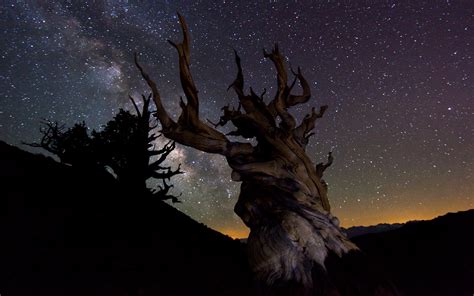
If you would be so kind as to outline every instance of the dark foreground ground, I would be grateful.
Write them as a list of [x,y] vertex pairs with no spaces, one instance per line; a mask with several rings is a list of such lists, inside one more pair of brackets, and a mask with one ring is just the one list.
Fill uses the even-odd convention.
[[[0,142],[0,292],[1,296],[29,295],[254,295],[256,290],[246,262],[245,245],[206,227],[166,204],[145,196],[140,196],[118,190],[114,179],[105,172],[85,172],[58,164],[49,158],[28,153]],[[353,238],[373,262],[377,262],[405,295],[474,295],[474,210],[442,216],[432,221],[412,223],[397,229]]]

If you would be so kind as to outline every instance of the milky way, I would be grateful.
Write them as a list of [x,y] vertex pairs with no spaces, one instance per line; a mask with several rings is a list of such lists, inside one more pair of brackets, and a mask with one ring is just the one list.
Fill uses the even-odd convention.
[[[176,10],[185,15],[191,31],[193,76],[200,91],[201,117],[216,121],[224,104],[237,105],[234,93],[225,91],[236,75],[232,49],[236,49],[242,58],[246,83],[259,92],[266,86],[269,98],[275,91],[275,74],[270,61],[263,59],[262,48],[270,49],[276,41],[292,66],[301,66],[307,79],[312,82],[313,99],[291,111],[300,119],[314,106],[329,105],[330,109],[318,123],[308,151],[314,162],[322,161],[328,151],[333,151],[336,163],[326,172],[332,209],[345,226],[428,218],[450,211],[472,208],[474,203],[474,3],[469,1],[303,1],[147,1],[59,1],[2,1],[0,20],[0,139],[15,145],[39,138],[39,120],[45,118],[71,124],[84,120],[90,128],[98,129],[121,108],[129,109],[128,96],[149,92],[132,63],[133,52],[138,52],[141,60],[159,86],[166,107],[177,116],[179,96],[183,94],[179,84],[176,51],[165,41],[180,39]],[[221,156],[206,154],[179,145],[169,162],[176,164],[181,161],[185,175],[175,178],[175,194],[182,193],[179,209],[205,224],[234,236],[243,236],[247,230],[233,212],[240,184],[230,181],[230,170]]]

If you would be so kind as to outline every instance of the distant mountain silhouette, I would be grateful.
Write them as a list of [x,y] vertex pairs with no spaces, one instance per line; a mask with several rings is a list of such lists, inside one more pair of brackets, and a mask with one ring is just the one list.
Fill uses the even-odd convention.
[[462,212],[452,213],[427,221],[418,221],[406,224],[394,230],[358,236],[351,238],[369,257],[374,262],[378,262],[394,281],[399,289],[407,295],[474,295],[474,209]]
[[382,223],[380,224],[368,226],[355,226],[343,229],[347,236],[350,238],[367,234],[377,233],[384,232],[400,228],[405,224],[403,223],[398,223],[390,224],[386,223]]
[[[0,295],[7,295],[233,295],[257,295],[249,270],[245,254],[245,244],[221,234],[199,223],[165,203],[149,196],[117,190],[115,178],[105,170],[85,171],[60,164],[48,157],[31,154],[0,141]],[[365,252],[370,263],[376,265],[390,276],[404,295],[472,295],[474,291],[474,210],[441,216],[433,220],[407,224],[392,230],[380,231],[382,227],[376,227],[376,232],[351,238]]]

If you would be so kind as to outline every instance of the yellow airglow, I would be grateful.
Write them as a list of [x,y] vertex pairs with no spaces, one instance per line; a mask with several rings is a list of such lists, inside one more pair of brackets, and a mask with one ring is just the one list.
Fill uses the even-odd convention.
[[218,229],[216,230],[234,239],[238,239],[247,238],[249,233],[249,229],[245,227],[241,227],[243,228],[234,228]]
[[[427,207],[423,208],[414,208],[401,210],[397,209],[389,208],[382,210],[378,213],[374,214],[366,213],[363,215],[358,216],[354,215],[354,219],[350,219],[346,215],[345,220],[343,213],[334,213],[341,218],[341,226],[346,228],[354,226],[368,226],[383,223],[387,223],[391,224],[396,223],[403,223],[416,220],[430,220],[448,213],[449,212],[456,212],[470,209],[473,206],[459,205],[450,204],[452,205],[446,205],[441,209]],[[247,238],[249,234],[249,229],[244,226],[238,226],[234,228],[216,228],[216,230],[234,239],[238,239]]]

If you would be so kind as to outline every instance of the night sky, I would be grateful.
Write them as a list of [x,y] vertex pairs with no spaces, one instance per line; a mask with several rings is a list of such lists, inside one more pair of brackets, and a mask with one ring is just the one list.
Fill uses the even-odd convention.
[[[300,119],[314,106],[329,105],[328,111],[319,121],[307,151],[315,163],[324,160],[328,151],[333,151],[335,162],[325,173],[332,209],[344,226],[399,222],[416,219],[427,219],[451,211],[474,208],[474,1],[254,1],[190,1],[83,1],[1,1],[0,9],[0,139],[14,145],[39,139],[39,121],[44,118],[70,124],[84,120],[90,128],[98,129],[121,108],[131,109],[127,96],[149,92],[132,62],[133,52],[141,53],[140,60],[158,84],[166,107],[177,115],[180,90],[176,51],[165,41],[181,39],[176,10],[184,15],[192,32],[191,69],[200,92],[202,118],[218,121],[221,106],[230,104],[237,107],[237,99],[232,91],[225,91],[236,75],[232,49],[236,49],[241,56],[246,83],[259,93],[266,87],[272,98],[277,83],[272,63],[263,58],[262,48],[270,49],[276,41],[293,66],[301,66],[304,74],[311,83],[313,99],[291,111]],[[179,145],[169,162],[176,164],[180,161],[186,174],[174,178],[175,194],[182,194],[178,208],[197,220],[234,237],[244,237],[248,231],[233,211],[240,185],[230,180],[230,170],[222,156],[207,154]]]

